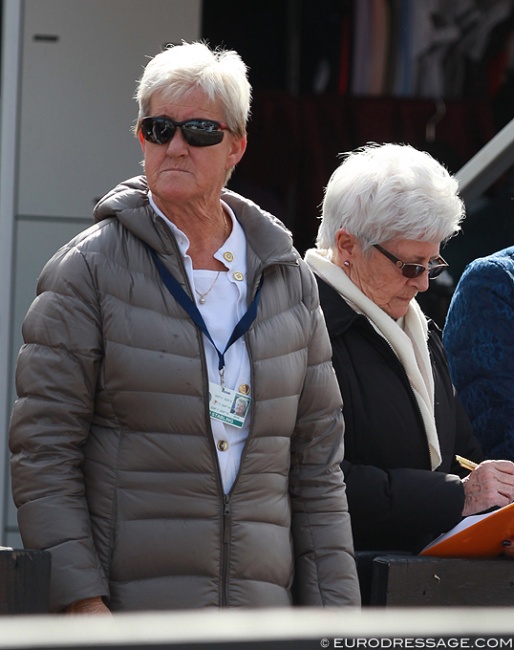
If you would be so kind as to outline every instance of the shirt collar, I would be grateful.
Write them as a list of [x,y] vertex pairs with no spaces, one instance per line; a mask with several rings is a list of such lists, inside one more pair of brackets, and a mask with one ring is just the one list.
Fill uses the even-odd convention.
[[[220,261],[229,269],[237,267],[240,272],[246,274],[246,239],[244,231],[242,227],[237,220],[232,209],[225,201],[221,200],[221,204],[232,222],[232,231],[227,239],[213,256]],[[148,196],[149,203],[156,214],[163,218],[175,237],[180,251],[184,259],[190,260],[189,255],[187,254],[190,244],[188,237],[162,212],[155,202],[149,189]]]

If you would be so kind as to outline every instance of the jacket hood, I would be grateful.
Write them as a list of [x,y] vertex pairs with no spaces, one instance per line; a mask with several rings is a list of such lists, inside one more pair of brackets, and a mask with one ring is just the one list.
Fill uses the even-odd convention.
[[[169,254],[173,252],[173,248],[170,229],[152,209],[148,199],[148,185],[145,176],[139,176],[127,180],[117,185],[99,201],[94,210],[94,219],[95,223],[111,218],[117,218],[122,225],[140,239],[152,246],[157,252]],[[221,197],[231,208],[242,226],[256,256],[264,263],[299,263],[300,255],[293,247],[292,235],[281,221],[255,204],[250,200],[228,189],[223,189]]]
[[127,180],[117,185],[104,196],[100,200],[95,207],[94,212],[94,221],[96,223],[121,213],[125,213],[125,219],[131,211],[136,211],[143,207],[148,205],[148,185],[144,176],[138,176]]
[[126,229],[160,253],[171,253],[170,239],[164,229],[157,226],[157,216],[151,208],[148,198],[148,185],[144,176],[139,176],[127,180],[117,185],[98,202],[93,213],[95,223],[114,218],[118,220]]

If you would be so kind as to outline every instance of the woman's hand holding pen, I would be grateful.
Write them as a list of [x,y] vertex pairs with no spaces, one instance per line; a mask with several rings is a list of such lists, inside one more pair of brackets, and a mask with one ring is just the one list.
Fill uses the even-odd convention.
[[[476,508],[479,501],[476,495],[476,487],[473,486],[474,481],[470,484],[471,477],[479,465],[456,454],[456,461],[464,468],[470,470],[471,474],[463,480],[466,498],[463,514],[465,516],[481,511],[479,510],[467,512],[466,507],[468,500],[467,488],[469,492],[469,505],[470,509]],[[506,493],[510,484],[510,480],[505,483],[508,474],[512,474],[513,469],[511,461],[485,461],[480,466],[484,465],[488,468],[486,471],[490,470],[494,468],[503,473],[499,475],[501,484],[496,491],[508,500],[503,505],[507,505],[513,501],[512,492],[511,493],[510,500]],[[510,538],[503,541],[504,550],[502,555],[514,559],[514,539]],[[476,504],[472,504],[476,498]],[[479,482],[479,488],[481,487]]]
[[465,501],[462,515],[466,516],[478,513],[493,507],[502,507],[514,502],[514,463],[506,460],[487,460],[477,465],[471,470],[469,475],[462,480],[465,494]]

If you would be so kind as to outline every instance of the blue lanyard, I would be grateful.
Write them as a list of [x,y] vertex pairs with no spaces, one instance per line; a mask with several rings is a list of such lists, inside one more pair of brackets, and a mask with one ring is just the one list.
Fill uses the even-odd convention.
[[168,290],[212,344],[217,352],[219,361],[218,368],[220,375],[220,383],[223,390],[224,386],[224,376],[225,360],[224,356],[231,345],[244,335],[249,329],[257,315],[258,305],[263,282],[263,277],[262,275],[254,298],[248,309],[236,325],[223,352],[218,349],[211,336],[208,330],[204,320],[198,308],[179,283],[164,265],[153,248],[146,244],[156,265],[162,280]]

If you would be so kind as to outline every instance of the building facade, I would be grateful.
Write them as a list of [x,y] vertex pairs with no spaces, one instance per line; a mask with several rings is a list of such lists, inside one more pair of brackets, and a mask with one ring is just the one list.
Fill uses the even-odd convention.
[[3,0],[0,146],[0,335],[0,546],[21,547],[11,495],[8,446],[8,423],[15,395],[14,376],[17,354],[21,343],[21,322],[35,294],[37,278],[44,264],[62,244],[92,223],[92,210],[98,199],[120,181],[141,173],[139,143],[131,132],[138,111],[133,97],[136,83],[148,59],[168,44],[199,39],[201,27],[201,0],[7,0]]

